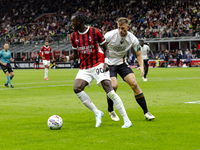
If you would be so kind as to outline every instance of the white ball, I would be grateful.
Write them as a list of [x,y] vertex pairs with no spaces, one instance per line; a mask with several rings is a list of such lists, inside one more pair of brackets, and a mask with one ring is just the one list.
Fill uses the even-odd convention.
[[62,125],[63,125],[63,121],[61,117],[57,115],[54,115],[50,117],[49,118],[47,122],[48,127],[52,130],[56,130],[61,129]]

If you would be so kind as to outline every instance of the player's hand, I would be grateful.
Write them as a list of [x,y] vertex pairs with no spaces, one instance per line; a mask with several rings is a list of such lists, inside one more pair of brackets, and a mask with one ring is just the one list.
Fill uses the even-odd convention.
[[104,64],[103,68],[106,73],[109,69],[109,67],[107,63],[104,63]]
[[67,60],[65,55],[61,55],[60,57],[62,61],[66,62]]
[[8,65],[6,64],[8,63],[3,63],[4,66]]
[[45,57],[42,57],[42,60],[45,60]]
[[14,62],[14,59],[12,58],[9,59],[11,60],[9,61]]
[[141,70],[141,75],[143,78],[144,75],[144,71],[143,67],[138,67],[137,70]]

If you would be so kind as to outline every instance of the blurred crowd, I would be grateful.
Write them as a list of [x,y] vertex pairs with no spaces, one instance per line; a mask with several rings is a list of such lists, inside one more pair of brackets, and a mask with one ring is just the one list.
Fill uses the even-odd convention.
[[[78,0],[71,1],[67,0],[43,0],[37,1],[31,0],[27,1],[19,0],[2,0],[0,3],[1,8],[0,11],[0,38],[6,38],[12,44],[42,43],[46,40],[50,41],[58,41],[62,39],[69,41],[71,31],[73,31],[70,27],[71,22],[70,21],[71,15],[77,11],[82,11],[88,16],[87,24],[102,29],[106,34],[106,32],[116,28],[116,19],[121,16],[126,17],[130,20],[130,30],[136,37],[145,39],[146,38],[157,38],[191,36],[199,36],[200,30],[200,0],[165,0],[161,1],[155,0],[143,0],[139,1],[135,0]],[[181,52],[181,58],[187,58],[189,54],[193,58],[200,58],[200,51],[194,47],[190,50],[185,50]],[[168,57],[173,59],[177,57],[177,53],[182,50],[171,50]],[[164,59],[164,51],[156,52],[154,58]]]
[[[0,1],[1,10],[0,11],[0,35],[3,36],[4,34],[11,43],[27,43],[37,41],[43,42],[45,40],[59,40],[60,37],[66,36],[72,32],[70,25],[70,18],[72,14],[78,10],[84,12],[88,17],[88,24],[100,28],[105,32],[116,28],[116,18],[121,16],[128,17],[130,21],[130,31],[135,34],[139,38],[156,38],[189,36],[199,36],[200,28],[200,0],[166,0],[162,1],[152,0],[143,0],[139,1],[135,0],[98,0],[100,1],[87,0],[83,1],[79,0],[72,1],[66,0],[50,0],[46,1],[44,0],[36,1],[32,0],[28,1],[18,0],[8,0],[4,1]],[[68,35],[67,39],[69,39]]]

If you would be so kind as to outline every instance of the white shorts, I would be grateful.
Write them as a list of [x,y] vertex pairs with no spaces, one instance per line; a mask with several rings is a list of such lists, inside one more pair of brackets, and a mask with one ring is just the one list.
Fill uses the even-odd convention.
[[45,66],[46,65],[50,66],[50,59],[49,61],[45,60],[43,60],[43,65]]
[[78,73],[77,74],[75,79],[80,79],[84,80],[88,82],[88,86],[90,86],[90,85],[94,78],[96,80],[98,85],[101,86],[101,81],[106,80],[111,80],[110,77],[110,73],[109,71],[105,72],[104,73],[103,67],[104,63],[99,64],[98,66],[88,69],[80,69]]

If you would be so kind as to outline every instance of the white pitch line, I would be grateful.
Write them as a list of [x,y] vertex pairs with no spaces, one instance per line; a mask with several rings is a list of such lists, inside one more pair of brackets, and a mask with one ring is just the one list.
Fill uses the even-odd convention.
[[181,77],[183,78],[177,77],[171,77],[167,78],[148,78],[148,81],[174,81],[178,80],[176,81],[185,80],[193,80],[200,79],[200,77],[187,77],[189,78],[185,77]]
[[[25,87],[13,88],[16,89],[28,89],[35,88],[48,87],[52,87],[67,86],[73,86],[74,82],[74,80],[64,80],[60,81],[46,81],[36,82],[20,83],[14,84],[14,86],[17,85],[28,85],[33,84],[31,85],[42,83],[40,84],[46,83],[44,84],[48,83],[46,84],[53,83],[71,83],[72,81],[72,84],[60,85],[55,85],[41,86]],[[200,77],[191,77],[187,78],[183,77],[183,78],[174,77],[172,78],[149,78],[149,81],[168,81],[181,80],[196,79],[200,79]],[[2,90],[8,90],[12,88],[2,88],[2,89],[0,88],[1,91]],[[118,80],[118,83],[126,83],[122,80]],[[1,88],[3,86],[5,85],[0,85]],[[94,83],[90,83],[92,84],[96,84],[96,82]],[[191,103],[189,102],[184,102],[187,103]]]
[[200,105],[200,101],[195,101],[191,102],[185,102],[183,103],[190,104],[198,104],[199,103]]
[[67,84],[63,85],[54,85],[44,86],[40,86],[26,87],[12,88],[4,88],[0,89],[1,90],[8,90],[21,89],[29,89],[33,88],[31,89],[37,88],[50,87],[54,87],[67,86],[73,86],[73,84]]
[[[181,80],[196,79],[200,79],[200,77],[196,77],[182,78],[174,77],[176,78],[148,78],[150,82],[151,81],[168,81]],[[24,85],[33,84],[44,83],[48,83],[46,84],[51,83],[55,83],[64,82],[69,83],[70,82],[74,82],[74,80],[64,80],[60,81],[49,81],[35,82],[20,83],[14,84],[15,85]],[[117,82],[123,82],[125,81],[120,81],[120,80]],[[5,85],[0,85],[0,87],[3,86]],[[137,80],[139,78],[138,76]],[[140,82],[139,80],[138,82]]]

